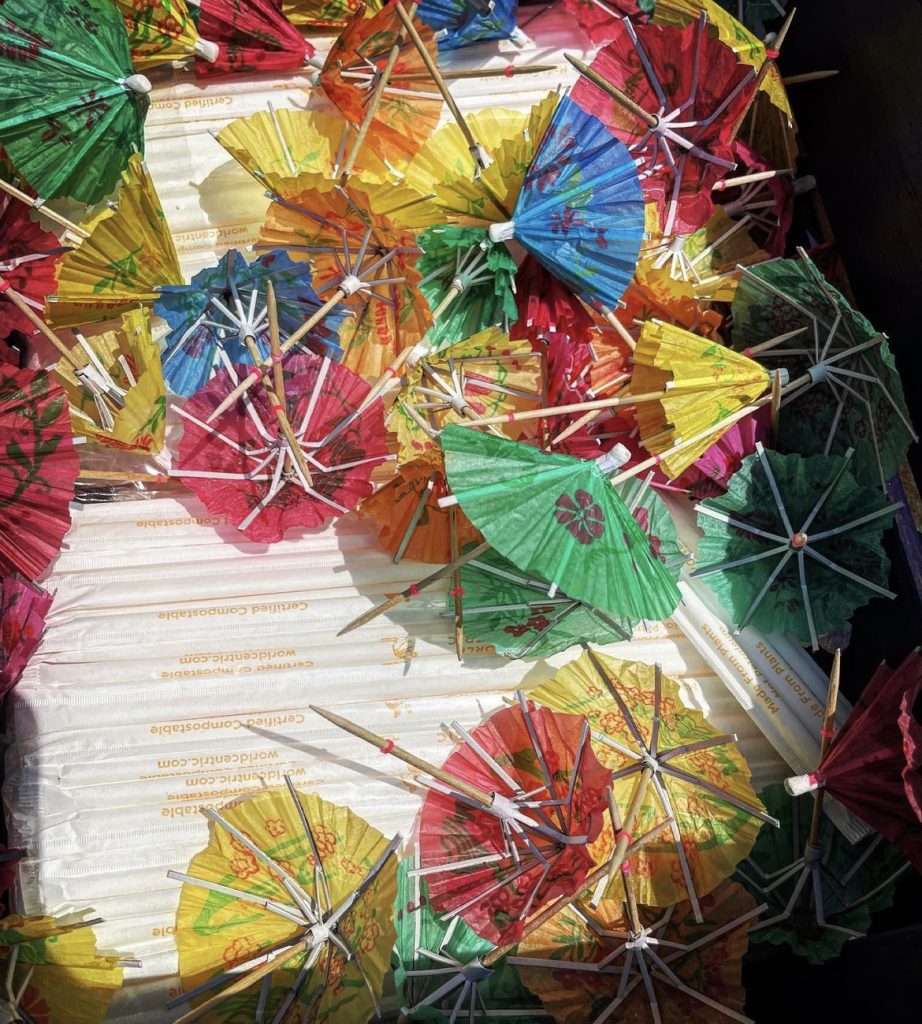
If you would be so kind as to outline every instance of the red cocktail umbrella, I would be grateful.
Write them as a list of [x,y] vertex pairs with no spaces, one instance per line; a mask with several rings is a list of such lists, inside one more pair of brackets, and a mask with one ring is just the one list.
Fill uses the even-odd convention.
[[213,62],[200,58],[194,63],[199,77],[236,72],[277,72],[301,69],[315,53],[315,49],[286,18],[273,0],[200,0],[199,31],[202,37],[218,45],[218,58]]
[[822,787],[851,811],[899,847],[916,869],[922,872],[922,821],[908,798],[903,775],[907,762],[900,718],[907,696],[917,692],[922,674],[922,658],[916,650],[894,671],[884,664],[875,673],[842,729],[832,740],[816,771],[787,779],[784,786],[794,796]]
[[[775,174],[770,177],[744,183],[739,186],[721,190],[719,182],[716,192],[716,197],[728,215],[738,220],[745,219],[747,228],[753,240],[773,257],[785,256],[787,235],[793,219],[794,187],[789,177],[783,174]],[[735,139],[733,149],[741,176],[773,171],[769,165],[755,150],[740,139]]]
[[629,16],[636,20],[649,14],[653,9],[655,0],[564,0],[564,9],[573,16],[595,46],[609,42],[617,32],[617,23],[623,16]]
[[[206,421],[247,372],[247,367],[226,366],[178,410],[186,423],[174,470],[212,512],[227,515],[254,542],[277,542],[290,527],[319,528],[325,521],[348,512],[373,491],[370,479],[374,467],[388,457],[381,404],[378,400],[361,409],[370,389],[357,375],[324,357],[311,353],[290,357],[284,365],[284,387],[273,389],[260,381],[210,424]],[[277,423],[281,407],[287,416],[291,439]],[[279,405],[275,397],[282,391],[288,392]]]
[[40,587],[18,576],[14,575],[0,580],[0,699],[18,682],[29,659],[41,640],[46,616],[52,601],[52,595]]
[[914,680],[904,694],[900,707],[899,724],[902,735],[905,763],[902,772],[907,797],[918,818],[922,821],[922,724],[916,712],[922,712],[919,701],[922,690],[922,661],[916,651],[902,666],[900,672],[910,661]]
[[74,496],[74,486],[79,470],[78,458],[74,449],[68,403],[63,389],[43,371],[20,370],[0,361],[0,576],[18,572],[28,579],[34,579],[44,571],[58,552],[70,524],[69,505]]
[[558,337],[574,343],[587,343],[592,340],[594,323],[591,314],[570,289],[529,254],[521,264],[515,276],[515,286],[518,320],[510,332],[512,338],[527,338],[534,345],[538,342],[549,342]]
[[614,88],[628,103],[612,102],[612,95],[592,80],[581,78],[574,87],[572,97],[582,108],[605,123],[637,159],[645,198],[658,204],[663,235],[688,234],[703,226],[713,213],[712,186],[736,166],[731,144],[757,89],[756,69],[741,63],[729,47],[708,33],[707,16],[703,13],[699,20],[681,29],[656,25],[636,25],[622,18],[611,42],[595,57],[589,74]]

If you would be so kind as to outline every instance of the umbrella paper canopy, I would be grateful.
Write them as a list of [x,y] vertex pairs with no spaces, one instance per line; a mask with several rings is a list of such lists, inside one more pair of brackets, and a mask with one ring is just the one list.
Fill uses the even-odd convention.
[[[339,30],[345,27],[351,17],[363,8],[362,0],[281,0],[282,11],[293,24],[310,28],[333,29]],[[363,6],[368,13],[374,13],[383,6],[382,0],[369,0]]]
[[558,897],[577,892],[594,863],[587,849],[601,829],[609,775],[591,749],[586,719],[534,706],[519,692],[517,704],[497,711],[469,733],[457,723],[450,723],[463,742],[445,761],[441,770],[494,796],[488,806],[481,805],[451,787],[436,782],[424,801],[419,822],[420,862],[428,884],[431,907],[442,915],[459,916],[478,935],[498,945],[518,940],[527,917]]
[[847,457],[783,455],[757,444],[755,453],[745,459],[725,494],[697,505],[699,527],[703,530],[694,576],[705,578],[740,630],[750,623],[767,633],[783,633],[817,649],[819,637],[847,622],[852,613],[875,595],[894,597],[885,587],[890,566],[880,541],[898,507],[853,478]]
[[215,59],[216,54],[215,47],[199,37],[195,21],[185,0],[114,0],[124,18],[128,32],[132,63],[140,70],[194,56],[200,56],[207,60]]
[[0,1012],[5,1011],[7,1020],[51,1024],[102,1024],[116,991],[122,986],[123,974],[117,957],[98,954],[92,925],[98,921],[72,922],[45,917],[26,917],[12,915],[0,920],[0,970],[6,982],[5,995],[0,995]]
[[[748,231],[773,258],[783,256],[786,249],[787,235],[793,219],[794,186],[788,174],[777,174],[771,177],[744,183],[740,186],[720,189],[718,197],[725,213],[746,223]],[[741,177],[771,171],[771,167],[755,150],[738,137],[732,144]],[[746,263],[750,261],[737,260]]]
[[484,41],[511,38],[516,32],[517,0],[434,0],[420,0],[417,13],[421,21],[432,29],[440,50],[449,50]]
[[[896,848],[877,836],[852,846],[827,817],[823,818],[819,851],[808,859],[806,845],[814,799],[808,796],[788,797],[782,785],[772,785],[761,794],[768,810],[780,820],[780,829],[762,829],[748,858],[740,863],[735,876],[757,899],[769,905],[761,921],[750,930],[750,942],[789,946],[794,953],[817,965],[840,954],[844,943],[869,931],[873,913],[893,905],[896,878],[910,867]],[[821,904],[817,908],[815,892],[821,886]],[[800,880],[805,870],[819,877]]]
[[915,682],[905,691],[900,708],[899,722],[903,740],[904,757],[906,762],[902,772],[907,797],[918,818],[922,821],[922,708],[919,698],[922,693],[922,672],[917,661]]
[[52,602],[52,595],[40,587],[17,575],[11,575],[0,579],[0,698],[6,695],[21,676],[29,659],[41,640],[46,616]]
[[908,797],[904,784],[903,774],[907,761],[899,720],[906,695],[917,691],[922,668],[922,656],[914,650],[895,671],[883,663],[869,682],[842,729],[831,741],[815,772],[785,780],[788,792],[797,795],[820,787],[885,837],[895,843],[917,870],[922,871],[922,823]]
[[689,903],[681,903],[664,911],[642,910],[640,920],[641,930],[635,933],[623,915],[619,900],[606,900],[593,910],[577,903],[558,914],[524,941],[510,962],[521,966],[524,983],[539,996],[558,1024],[600,1024],[612,1020],[658,1024],[709,1024],[726,1019],[753,1024],[743,1013],[742,959],[748,947],[747,932],[759,910],[742,887],[726,882],[702,901],[702,919],[696,918]]
[[[204,386],[221,363],[222,353],[233,363],[252,363],[252,357],[246,344],[246,338],[253,338],[261,357],[268,353],[267,283],[272,282],[277,300],[280,327],[287,333],[293,332],[320,308],[321,301],[314,290],[310,270],[306,264],[294,262],[282,252],[270,252],[248,265],[237,250],[232,249],[222,256],[217,266],[204,269],[194,276],[189,285],[163,287],[153,310],[171,326],[163,356],[164,377],[173,393],[186,396]],[[316,326],[304,340],[305,344],[338,351],[337,329],[345,311],[338,309]]]
[[377,1013],[395,934],[391,913],[396,893],[397,862],[394,853],[401,836],[391,841],[348,809],[297,791],[287,779],[287,790],[273,790],[207,814],[214,826],[207,846],[193,858],[186,873],[169,872],[171,877],[183,883],[177,914],[176,933],[183,995],[167,1004],[197,1007],[179,1019],[219,1024],[230,1021],[309,1020],[322,1024],[362,1024]]
[[135,153],[129,159],[115,205],[104,210],[86,226],[90,234],[74,251],[67,253],[59,268],[56,291],[48,299],[48,322],[55,326],[71,326],[106,320],[128,312],[140,304],[151,305],[158,297],[160,287],[182,285],[183,277],[173,239],[152,180],[140,155]]
[[70,426],[67,400],[62,388],[43,371],[20,370],[0,361],[0,576],[17,571],[32,581],[44,571],[58,552],[70,524],[70,505],[79,468]]
[[327,358],[310,353],[289,357],[283,368],[286,395],[281,396],[298,452],[279,430],[273,410],[276,392],[259,382],[209,425],[208,418],[247,370],[229,365],[189,399],[180,412],[185,424],[174,472],[195,492],[211,512],[225,515],[252,540],[274,544],[291,527],[314,528],[351,510],[372,491],[370,478],[374,468],[388,457],[380,401],[362,407],[370,390],[363,380]]
[[564,9],[576,18],[580,26],[596,46],[610,42],[619,31],[618,24],[622,17],[629,16],[636,22],[653,12],[656,0],[564,0]]
[[569,595],[611,615],[654,620],[665,619],[677,605],[680,596],[672,577],[651,550],[650,542],[608,480],[606,462],[581,460],[550,453],[449,423],[440,434],[449,483],[464,512],[494,548],[524,572],[537,574],[551,582],[550,597],[558,587]]
[[303,68],[315,52],[314,48],[285,17],[277,0],[196,0],[200,8],[198,27],[201,36],[216,45],[217,53],[196,61],[196,75],[203,76],[236,72],[283,72]]
[[808,371],[815,383],[783,399],[778,442],[786,449],[804,454],[842,454],[849,448],[855,448],[852,472],[861,483],[883,485],[898,471],[911,441],[916,439],[907,410],[899,375],[887,342],[860,313],[854,310],[843,296],[825,280],[815,265],[802,250],[799,260],[773,260],[745,270],[733,302],[733,346],[740,348],[804,327],[807,331],[759,354],[759,359],[771,367],[782,361],[794,377]]
[[527,256],[515,273],[515,292],[518,317],[511,331],[514,337],[527,337],[533,344],[552,341],[558,335],[567,341],[579,344],[589,343],[594,337],[594,322],[591,315],[569,287],[563,284],[531,256]]
[[711,187],[736,165],[730,145],[755,92],[756,75],[754,69],[740,62],[730,48],[708,34],[705,15],[683,29],[651,25],[633,25],[627,18],[619,22],[617,35],[594,59],[591,68],[646,113],[646,119],[614,102],[600,86],[582,77],[573,90],[574,101],[603,121],[627,146],[631,157],[640,161],[644,196],[657,204],[664,235],[692,233],[708,220],[713,210]]
[[68,196],[87,203],[95,203],[114,190],[131,152],[143,149],[143,125],[151,85],[144,76],[132,73],[126,26],[117,8],[107,0],[61,0],[37,5],[29,0],[5,0],[0,25],[0,143],[15,166],[34,189],[45,198]]
[[[749,853],[763,821],[771,821],[751,787],[749,770],[732,737],[718,733],[701,714],[682,702],[678,683],[662,674],[657,666],[617,659],[588,650],[531,693],[536,701],[557,710],[586,715],[593,730],[594,748],[605,765],[614,772],[616,800],[625,807],[638,777],[645,769],[653,770],[633,832],[643,834],[668,817],[675,819],[664,835],[630,857],[638,902],[652,906],[667,906],[687,897],[696,909],[704,896],[732,873],[738,861]],[[613,835],[608,829],[601,838],[606,847],[612,846]]]
[[122,316],[120,325],[88,338],[78,334],[79,345],[101,380],[106,383],[106,394],[121,396],[114,412],[99,392],[89,392],[66,361],[60,360],[52,372],[63,386],[69,402],[72,425],[75,435],[87,437],[104,446],[137,452],[155,453],[163,448],[166,416],[166,397],[159,348],[152,338],[148,312],[138,308]]

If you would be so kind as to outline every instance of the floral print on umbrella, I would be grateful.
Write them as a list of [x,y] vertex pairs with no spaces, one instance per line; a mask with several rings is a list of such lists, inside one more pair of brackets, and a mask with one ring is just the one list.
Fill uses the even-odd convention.
[[555,505],[555,520],[563,526],[582,544],[587,545],[602,537],[605,530],[605,518],[603,510],[590,493],[581,489],[575,491],[574,496],[564,493],[558,498]]

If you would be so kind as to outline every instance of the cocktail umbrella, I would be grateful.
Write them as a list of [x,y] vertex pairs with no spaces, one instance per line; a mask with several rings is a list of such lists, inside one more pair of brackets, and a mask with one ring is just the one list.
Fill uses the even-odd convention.
[[671,275],[666,268],[655,266],[655,260],[646,257],[643,250],[632,280],[625,291],[623,317],[626,326],[654,318],[703,336],[714,337],[723,323],[719,311],[711,308],[709,302],[698,294],[693,278],[689,281]]
[[757,899],[768,903],[768,910],[749,933],[752,944],[788,945],[794,953],[817,965],[839,955],[846,942],[867,933],[874,913],[893,905],[896,881],[910,866],[895,847],[876,836],[853,846],[841,834],[827,817],[823,818],[817,845],[813,851],[806,847],[813,799],[807,795],[792,799],[780,784],[767,787],[760,795],[768,810],[780,820],[780,829],[762,829],[750,856],[739,864],[735,876]]
[[803,454],[843,454],[847,448],[855,448],[852,472],[861,483],[883,486],[899,469],[911,441],[917,438],[909,419],[900,378],[887,342],[824,278],[802,249],[798,260],[776,260],[745,269],[733,303],[733,345],[739,349],[791,329],[807,328],[802,334],[759,353],[758,358],[773,367],[781,361],[795,374],[810,373],[808,384],[783,398],[778,441],[783,448]]
[[610,484],[607,473],[617,467],[606,460],[585,462],[564,455],[552,454],[461,426],[447,425],[441,435],[449,484],[463,511],[495,549],[522,570],[550,580],[549,597],[558,589],[609,614],[657,621],[668,617],[680,599],[676,585],[651,548],[647,537]]
[[[747,230],[772,257],[782,257],[786,249],[786,241],[793,217],[794,187],[788,174],[776,172],[769,177],[761,177],[734,187],[721,188],[725,183],[718,183],[717,198],[726,214],[738,219],[747,218]],[[738,137],[733,144],[734,153],[743,178],[768,173],[771,169],[755,150]]]
[[[260,357],[269,354],[267,286],[271,282],[277,295],[280,324],[285,332],[294,332],[321,307],[321,300],[314,290],[309,265],[294,262],[283,252],[268,252],[249,265],[237,250],[232,249],[222,256],[217,266],[204,269],[194,276],[189,285],[163,286],[153,311],[166,320],[171,328],[163,355],[163,371],[167,383],[173,393],[188,396],[207,383],[221,363],[222,353],[234,364],[253,363],[252,355],[246,344],[246,338],[254,339]],[[340,309],[331,312],[303,338],[306,345],[339,353],[337,330],[345,311]]]
[[398,869],[398,891],[395,909],[395,921],[397,930],[395,980],[404,1016],[413,1021],[439,1021],[452,1020],[468,1021],[486,1018],[518,1021],[522,1024],[538,1024],[548,1019],[539,1002],[523,986],[516,970],[502,961],[492,968],[482,966],[482,957],[494,948],[492,943],[479,937],[458,916],[447,921],[438,917],[431,905],[427,882],[419,873],[419,846],[414,844],[412,857],[402,860]]
[[[667,831],[630,861],[638,902],[652,906],[667,906],[687,897],[696,915],[702,898],[732,873],[738,861],[750,852],[762,822],[777,823],[765,811],[751,787],[749,770],[731,735],[719,734],[701,713],[684,705],[677,682],[663,675],[658,666],[615,659],[589,649],[532,692],[533,700],[557,710],[586,716],[591,726],[595,752],[613,773],[615,794],[620,804],[638,782],[642,800],[633,832],[647,831],[667,818],[673,819]],[[599,845],[609,849],[624,839],[621,829],[604,832]]]
[[922,717],[919,713],[922,709],[919,704],[919,697],[922,692],[922,664],[917,658],[913,664],[915,672],[915,680],[905,692],[900,707],[899,723],[903,741],[904,754],[906,763],[902,772],[907,797],[917,816],[922,821]]
[[[358,509],[359,515],[372,518],[379,528],[378,541],[392,554],[395,564],[404,559],[444,565],[452,560],[451,537],[451,510],[439,509],[438,500],[449,493],[440,451],[436,449],[400,466],[395,475],[361,503]],[[481,539],[462,512],[455,509],[457,541],[462,548]]]
[[[295,526],[313,528],[349,511],[372,492],[370,480],[374,467],[389,458],[380,401],[362,406],[369,390],[361,378],[327,358],[308,353],[288,358],[282,370],[283,384],[260,384],[238,400],[210,426],[207,419],[247,370],[229,364],[189,399],[179,412],[186,423],[174,470],[212,512],[225,514],[252,540],[271,544],[281,539],[286,530]],[[284,413],[290,426],[286,432],[279,411]]]
[[573,101],[605,123],[627,146],[632,157],[639,160],[644,196],[658,205],[663,235],[687,234],[701,227],[713,213],[711,187],[736,166],[730,145],[756,90],[756,71],[739,61],[731,49],[707,33],[707,17],[703,16],[683,29],[649,25],[634,25],[627,19],[620,21],[618,35],[594,58],[588,78],[581,78],[573,89]]
[[[914,650],[895,671],[883,664],[872,677],[840,732],[824,742],[818,767],[814,772],[785,780],[786,791],[795,796],[818,789],[817,800],[826,792],[897,846],[918,871],[922,871],[922,823],[906,792],[903,775],[907,762],[899,720],[906,695],[917,691],[922,665],[922,656]],[[827,704],[826,733],[830,732],[836,703],[832,700],[832,712]]]
[[0,997],[0,1010],[10,1022],[53,1024],[102,1024],[116,991],[123,985],[123,974],[118,957],[99,954],[92,926],[99,920],[77,921],[47,917],[26,917],[11,915],[0,920],[0,971],[5,980],[4,992]]
[[113,191],[133,149],[143,151],[143,125],[151,85],[144,76],[132,73],[127,32],[120,11],[108,0],[56,0],[36,6],[29,0],[6,0],[0,34],[0,144],[24,178],[44,198],[67,196],[92,204]]
[[681,474],[671,481],[671,485],[681,488],[691,497],[699,501],[725,493],[732,477],[740,468],[744,459],[755,451],[756,443],[767,444],[769,435],[769,409],[767,406],[736,422],[691,465]]
[[418,6],[418,18],[432,29],[440,50],[449,50],[489,40],[507,39],[516,35],[517,0],[421,0]]
[[517,319],[511,331],[512,337],[527,337],[532,343],[549,342],[559,335],[566,341],[579,345],[591,342],[595,335],[593,317],[572,291],[547,270],[533,256],[527,256],[515,273],[515,298],[517,309]]
[[53,595],[18,575],[13,574],[0,579],[0,697],[5,696],[18,680],[42,637],[45,619],[52,602]]
[[382,834],[347,808],[296,790],[286,776],[287,790],[271,790],[221,809],[204,810],[214,826],[207,846],[193,858],[186,873],[170,871],[168,876],[182,883],[176,927],[182,995],[170,1000],[167,1008],[191,1007],[175,1024],[189,1024],[197,1020],[296,1020],[361,1024],[380,1012],[380,1001],[395,934],[391,913],[396,893],[397,862],[394,853],[402,837],[387,841]]
[[84,436],[104,446],[136,452],[157,453],[164,443],[166,412],[166,397],[159,348],[152,338],[148,312],[137,308],[121,317],[121,324],[87,338],[77,333],[79,346],[89,359],[101,379],[106,382],[106,398],[114,393],[120,398],[114,410],[102,396],[88,393],[67,362],[59,361],[53,372],[64,388],[68,399],[73,430],[76,436]]
[[162,64],[197,56],[209,61],[217,59],[218,53],[217,45],[200,37],[196,25],[185,0],[114,0],[124,18],[128,32],[132,63],[140,71]]
[[47,299],[48,322],[55,326],[73,326],[114,318],[143,304],[149,306],[157,300],[159,287],[182,285],[183,277],[173,239],[152,180],[140,155],[136,153],[130,157],[116,201],[85,226],[90,234],[76,249],[66,254],[59,267],[56,290]]
[[217,45],[217,53],[196,61],[196,75],[203,76],[241,72],[280,72],[297,70],[310,63],[316,50],[286,18],[275,0],[192,0],[199,8],[198,29],[202,37]]
[[603,45],[611,41],[618,31],[616,23],[628,15],[635,22],[649,16],[654,9],[656,0],[564,0],[564,9],[573,16],[595,45]]
[[758,444],[754,455],[746,457],[724,496],[706,500],[697,506],[699,526],[703,532],[694,576],[706,579],[739,630],[750,624],[768,633],[782,633],[818,650],[819,637],[847,622],[852,613],[875,595],[894,597],[886,588],[889,564],[880,540],[899,506],[889,504],[883,496],[858,483],[850,471],[850,453],[846,457],[783,455]]
[[[507,334],[496,328],[490,328],[423,358],[407,372],[388,419],[388,425],[397,435],[399,462],[408,461],[425,451],[437,449],[439,435],[448,424],[490,416],[505,416],[518,410],[541,405],[544,397],[543,361],[540,353],[535,353],[527,341],[511,341]],[[512,423],[509,428],[514,436],[520,436],[523,430]]]
[[[36,312],[42,312],[46,295],[54,289],[56,265],[61,254],[67,251],[55,235],[42,229],[29,215],[30,207],[3,192],[0,196],[0,274]],[[30,336],[34,330],[33,323],[9,302],[0,302],[0,339],[5,339],[15,330]]]
[[648,1022],[655,1024],[709,1024],[726,1018],[748,1024],[753,1024],[743,1013],[745,995],[741,980],[742,959],[748,947],[747,933],[760,909],[742,887],[726,881],[702,900],[702,914],[699,918],[687,901],[662,911],[636,907],[629,895],[627,913],[616,899],[608,899],[594,909],[575,902],[527,938],[510,962],[521,967],[523,981],[541,1000],[558,1024],[601,1024],[609,1020]]
[[19,370],[0,361],[0,524],[0,576],[18,572],[30,580],[37,578],[56,556],[70,524],[70,505],[79,468],[69,421],[68,404],[63,389],[43,371]]
[[364,8],[368,15],[377,11],[384,5],[382,0],[371,0],[363,5],[359,0],[281,0],[282,11],[293,24],[313,28],[340,30],[345,27],[351,17]]
[[450,725],[462,742],[438,769],[383,738],[314,705],[311,709],[338,726],[426,773],[421,781],[429,788],[419,820],[420,872],[427,882],[432,909],[448,917],[460,917],[477,935],[497,944],[516,941],[522,934],[527,916],[560,896],[578,893],[594,863],[587,849],[601,830],[609,775],[592,752],[586,719],[534,707],[519,691],[516,704],[495,712],[470,733],[455,721]]

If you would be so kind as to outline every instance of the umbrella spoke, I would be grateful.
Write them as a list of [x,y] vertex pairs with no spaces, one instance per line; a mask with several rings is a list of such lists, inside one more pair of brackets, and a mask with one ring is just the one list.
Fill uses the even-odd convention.
[[811,548],[806,546],[802,551],[831,570],[883,597],[892,598],[897,597],[894,593],[856,574],[827,558]]

